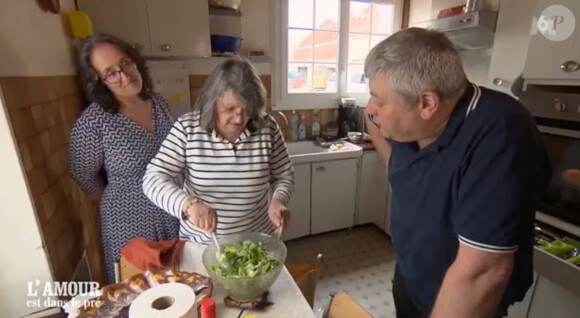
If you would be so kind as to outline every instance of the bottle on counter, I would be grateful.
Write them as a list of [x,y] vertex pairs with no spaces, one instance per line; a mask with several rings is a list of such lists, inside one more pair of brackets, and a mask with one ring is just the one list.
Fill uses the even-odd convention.
[[313,139],[315,139],[320,136],[320,127],[318,110],[315,110],[314,112],[312,125],[311,130],[311,134]]
[[201,301],[200,308],[200,318],[217,318],[215,302],[212,298],[206,298]]
[[305,140],[306,138],[306,133],[305,116],[302,114],[300,114],[299,119],[298,136],[298,140]]
[[288,133],[288,137],[289,141],[296,141],[298,138],[298,130],[299,122],[298,124],[299,119],[297,114],[295,110],[293,110],[290,116],[289,123]]

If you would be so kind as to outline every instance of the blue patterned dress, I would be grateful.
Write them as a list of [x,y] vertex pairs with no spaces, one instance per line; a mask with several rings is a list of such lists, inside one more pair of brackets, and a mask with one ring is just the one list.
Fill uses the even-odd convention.
[[[114,263],[119,260],[121,247],[130,239],[136,237],[143,237],[150,240],[177,239],[179,230],[180,220],[155,206],[144,194],[142,188],[142,179],[147,165],[156,153],[172,126],[173,122],[166,100],[160,95],[156,94],[152,99],[152,109],[154,132],[149,132],[124,115],[106,112],[100,105],[93,103],[85,109],[77,120],[70,134],[70,144],[68,165],[69,173],[84,192],[88,194],[104,189],[100,205],[100,223],[107,278],[109,283],[114,282]],[[102,174],[103,169],[106,173],[106,181]]]

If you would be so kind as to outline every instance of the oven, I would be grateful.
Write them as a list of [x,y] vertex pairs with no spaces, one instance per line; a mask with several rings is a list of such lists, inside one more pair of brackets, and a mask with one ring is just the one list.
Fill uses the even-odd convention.
[[564,91],[536,91],[524,92],[520,97],[520,102],[528,108],[534,117],[541,132],[552,166],[552,176],[549,184],[542,197],[537,215],[538,219],[576,236],[580,236],[580,92],[576,93]]
[[[520,96],[520,101],[532,114],[542,135],[552,165],[552,177],[541,199],[536,216],[534,258],[535,283],[526,297],[531,302],[528,308],[530,316],[546,316],[537,314],[544,311],[537,309],[548,303],[558,303],[557,317],[563,310],[574,317],[578,317],[580,298],[580,220],[580,87],[562,86],[539,86],[529,85]],[[566,250],[557,250],[562,247]]]

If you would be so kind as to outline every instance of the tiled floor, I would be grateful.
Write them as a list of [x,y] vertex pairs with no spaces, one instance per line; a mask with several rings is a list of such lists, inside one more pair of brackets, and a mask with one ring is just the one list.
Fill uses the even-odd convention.
[[365,226],[352,229],[324,234],[291,241],[287,243],[288,251],[287,264],[310,263],[314,261],[317,253],[323,253],[324,259],[320,279],[317,286],[314,309],[318,313],[320,308],[327,306],[330,299],[328,295],[332,292],[345,292],[362,306],[375,318],[388,318],[395,317],[395,310],[392,298],[392,286],[391,282],[394,272],[394,254],[388,236],[374,226]]

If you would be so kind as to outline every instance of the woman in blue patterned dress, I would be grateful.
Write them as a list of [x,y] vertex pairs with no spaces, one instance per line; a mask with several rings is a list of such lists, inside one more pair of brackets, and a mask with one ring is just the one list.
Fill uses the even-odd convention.
[[142,179],[147,165],[158,150],[160,145],[172,127],[173,121],[165,99],[152,91],[152,82],[148,73],[144,58],[133,48],[126,43],[112,36],[104,34],[95,34],[86,39],[80,49],[80,71],[81,81],[87,96],[92,102],[82,113],[71,130],[68,166],[69,173],[87,195],[99,203],[101,234],[108,283],[114,282],[115,275],[114,264],[119,259],[121,247],[130,239],[136,237],[143,237],[150,240],[178,239],[179,220],[158,208],[146,198],[142,190]]

